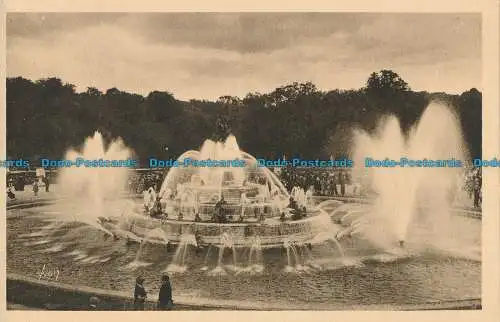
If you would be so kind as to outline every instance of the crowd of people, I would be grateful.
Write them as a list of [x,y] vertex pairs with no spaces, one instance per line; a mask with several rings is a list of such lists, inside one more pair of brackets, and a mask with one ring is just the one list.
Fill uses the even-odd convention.
[[[314,194],[320,196],[366,196],[375,193],[369,183],[358,179],[354,179],[351,171],[344,169],[339,169],[333,170],[324,168],[320,169],[300,168],[289,167],[279,169],[276,171],[284,185],[289,191],[295,187],[300,187],[304,189],[314,188]],[[482,173],[481,168],[475,167],[465,167],[463,176],[458,183],[467,194],[470,200],[473,201],[474,208],[480,208],[482,203]]]
[[154,190],[160,189],[164,179],[165,175],[165,171],[153,170],[148,170],[144,171],[134,171],[132,175],[130,175],[128,182],[128,190],[133,193],[141,193],[151,187],[158,187]]
[[[321,168],[315,169],[307,168],[286,167],[282,168],[277,168],[275,172],[283,183],[286,189],[290,191],[295,187],[300,187],[304,189],[314,188],[314,194],[318,196],[366,196],[372,192],[371,188],[365,184],[353,178],[352,172],[346,169],[334,169],[336,170]],[[30,186],[35,196],[39,194],[40,189],[44,188],[46,192],[50,192],[50,185],[54,181],[56,173],[47,173],[41,177],[32,172],[16,173],[7,173],[7,196],[9,200],[16,198],[16,191],[24,191],[26,186]],[[128,181],[128,190],[133,193],[141,193],[152,186],[158,192],[166,175],[166,171],[150,170],[133,171]],[[466,167],[464,173],[462,187],[476,208],[480,208],[482,201],[482,176],[481,169],[476,167]]]
[[[326,196],[344,196],[348,194],[361,194],[362,192],[358,183],[353,182],[351,171],[341,170],[330,170],[290,167],[286,167],[276,171],[288,191],[290,191],[295,187],[300,187],[304,189],[314,188],[315,195]],[[351,192],[346,191],[347,186],[354,186]]]
[[34,196],[37,197],[41,188],[45,188],[44,189],[46,193],[50,192],[50,186],[53,179],[53,175],[49,173],[45,173],[41,175],[37,175],[36,173],[28,172],[20,172],[15,174],[7,173],[7,194],[8,200],[16,199],[16,191],[25,191],[25,187],[29,186],[33,192]]
[[481,168],[467,167],[464,174],[463,189],[467,192],[469,199],[473,200],[473,204],[475,208],[481,207],[482,201],[482,173]]

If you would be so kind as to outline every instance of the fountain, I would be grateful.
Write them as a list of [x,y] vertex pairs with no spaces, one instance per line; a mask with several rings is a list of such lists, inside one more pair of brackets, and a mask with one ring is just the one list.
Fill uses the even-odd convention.
[[[196,235],[199,246],[218,245],[222,250],[228,247],[227,240],[231,237],[231,247],[247,249],[258,236],[261,248],[279,247],[286,237],[295,241],[306,242],[322,231],[323,227],[314,223],[323,218],[327,218],[326,213],[311,203],[311,190],[307,193],[301,188],[294,189],[291,196],[298,201],[298,209],[289,208],[290,196],[276,175],[266,167],[261,167],[253,156],[240,150],[234,136],[230,135],[224,142],[205,141],[199,151],[187,151],[176,160],[181,166],[171,168],[165,178],[158,195],[160,199],[161,211],[152,217],[144,216],[135,220],[134,228],[139,235],[143,227],[153,224],[164,228],[171,243],[179,243],[178,230],[190,230]],[[243,166],[208,167],[184,166],[186,160],[199,161],[210,160],[243,160]],[[144,199],[147,210],[153,208],[153,199],[149,199],[155,192],[145,193]],[[330,226],[332,237],[335,232],[334,226]]]
[[[224,142],[205,141],[199,151],[187,151],[177,160],[244,160],[243,167],[203,167],[183,166],[170,168],[159,191],[149,191],[142,196],[126,197],[122,193],[129,170],[122,168],[103,169],[99,168],[62,169],[59,180],[65,197],[51,205],[9,210],[7,263],[8,270],[30,275],[36,274],[42,264],[61,268],[59,279],[68,283],[130,292],[137,274],[144,274],[147,286],[153,288],[164,271],[174,275],[176,299],[196,299],[197,304],[219,300],[225,304],[230,297],[235,306],[295,308],[302,306],[332,309],[331,305],[402,304],[423,302],[429,299],[444,300],[481,296],[480,257],[474,255],[480,247],[480,220],[449,214],[445,190],[452,184],[451,175],[430,169],[371,169],[370,174],[379,196],[374,204],[348,204],[334,200],[316,203],[311,191],[297,187],[289,194],[274,173],[258,164],[252,156],[240,150],[233,135]],[[449,158],[460,147],[459,132],[443,107],[431,105],[407,140],[403,140],[396,120],[390,119],[381,130],[382,135],[373,137],[359,132],[356,151],[377,157]],[[67,158],[124,159],[131,154],[119,140],[106,149],[99,133],[86,141],[82,153],[70,152]],[[391,248],[403,246],[407,250],[435,240],[437,224],[445,223],[454,231],[455,245],[440,239],[441,251],[413,253],[405,258]],[[441,132],[431,127],[439,120]],[[443,180],[433,183],[432,176]],[[435,135],[431,141],[428,132]],[[428,193],[430,183],[433,189]]]
[[[107,217],[120,215],[130,207],[130,202],[124,202],[122,196],[129,178],[129,169],[125,167],[87,167],[81,164],[80,166],[66,167],[60,169],[58,180],[58,190],[62,198],[59,202],[56,210],[61,214],[57,219],[83,222],[107,231],[103,223]],[[131,156],[131,152],[120,139],[111,142],[106,151],[102,135],[96,131],[93,136],[86,139],[81,152],[74,150],[69,150],[66,155],[66,160],[126,160]]]
[[456,179],[462,171],[462,167],[413,167],[410,160],[450,160],[452,164],[455,159],[464,160],[464,145],[458,121],[448,106],[438,103],[431,103],[424,112],[420,120],[407,136],[402,134],[398,120],[392,116],[384,119],[375,135],[371,136],[363,132],[356,133],[354,159],[363,164],[368,157],[374,160],[394,160],[401,163],[397,167],[375,167],[367,169],[373,188],[378,195],[373,205],[364,217],[353,216],[353,211],[342,217],[340,221],[348,221],[352,223],[349,233],[361,233],[382,247],[390,247],[394,242],[403,249],[410,241],[413,245],[434,244],[447,234],[446,227],[450,227],[450,208],[457,185]]

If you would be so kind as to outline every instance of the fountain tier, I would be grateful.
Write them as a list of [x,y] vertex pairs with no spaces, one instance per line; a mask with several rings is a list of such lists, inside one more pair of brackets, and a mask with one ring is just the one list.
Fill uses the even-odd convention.
[[181,166],[172,168],[167,174],[158,195],[151,190],[145,193],[146,216],[135,218],[132,231],[141,236],[145,236],[149,230],[159,227],[164,230],[166,238],[169,242],[179,243],[186,234],[196,236],[198,244],[221,245],[228,237],[234,247],[250,247],[255,241],[255,237],[260,238],[260,244],[264,247],[282,246],[286,239],[302,244],[311,242],[318,233],[324,232],[324,222],[327,215],[318,208],[309,206],[304,198],[297,200],[297,189],[291,197],[274,173],[267,168],[259,166],[255,158],[239,149],[235,137],[230,135],[224,143],[206,140],[199,151],[186,151],[177,161],[183,165],[185,158],[197,161],[212,160],[243,160],[244,167],[205,167]]

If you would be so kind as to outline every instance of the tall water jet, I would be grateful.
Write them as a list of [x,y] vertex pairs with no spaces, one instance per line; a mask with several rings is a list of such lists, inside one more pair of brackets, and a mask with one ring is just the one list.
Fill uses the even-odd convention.
[[[102,166],[90,166],[83,164],[65,167],[60,170],[58,180],[58,186],[65,199],[59,206],[70,206],[72,211],[66,211],[63,213],[75,213],[73,220],[86,222],[93,224],[97,218],[110,216],[113,213],[122,212],[127,205],[126,201],[120,204],[113,202],[118,200],[125,189],[129,176],[129,168],[124,166],[110,166],[106,167]],[[74,161],[81,159],[88,161],[102,161],[126,162],[131,156],[131,150],[126,147],[121,139],[113,140],[106,149],[102,135],[97,130],[92,137],[88,137],[85,141],[81,151],[69,150],[66,155],[66,159]],[[112,202],[113,206],[109,206]]]
[[[255,158],[240,149],[234,136],[230,135],[224,142],[215,142],[211,140],[206,140],[198,151],[191,150],[184,153],[177,160],[179,164],[187,166],[174,167],[168,172],[161,187],[159,195],[163,203],[163,208],[166,213],[171,214],[182,213],[185,220],[192,220],[197,213],[201,218],[210,218],[214,213],[219,201],[224,198],[227,217],[228,221],[238,221],[248,219],[253,208],[262,207],[268,216],[275,215],[278,209],[284,209],[288,203],[289,195],[286,189],[273,172],[267,168],[260,166]],[[189,166],[190,162],[207,162],[207,160],[219,161],[223,160],[228,163],[223,166]],[[179,199],[178,205],[175,198]]]
[[[378,195],[375,205],[370,214],[365,232],[379,242],[386,243],[398,242],[401,247],[412,233],[425,222],[425,228],[428,233],[441,225],[446,221],[449,215],[449,208],[452,201],[450,197],[456,190],[456,180],[462,168],[451,166],[455,160],[464,160],[466,156],[461,130],[457,119],[449,106],[433,102],[425,110],[417,125],[409,131],[407,137],[403,134],[398,120],[394,117],[386,117],[379,127],[377,133],[372,136],[364,132],[357,132],[355,138],[354,161],[367,167],[366,158],[377,160],[394,160],[398,163],[391,167],[375,167],[368,169],[372,187]],[[403,166],[404,158],[411,160],[425,160],[449,162],[447,166],[432,167],[411,165],[407,163]],[[424,238],[433,238],[428,234]],[[418,221],[418,225],[411,224]],[[365,170],[359,168],[355,171]]]

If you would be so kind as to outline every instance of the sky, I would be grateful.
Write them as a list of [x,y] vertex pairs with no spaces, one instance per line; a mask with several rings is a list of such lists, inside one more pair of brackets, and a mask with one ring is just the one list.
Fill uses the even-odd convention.
[[416,91],[460,93],[474,87],[481,90],[481,18],[479,14],[419,13],[408,14],[322,13],[41,13],[7,13],[7,76],[34,79],[57,77],[76,86],[77,91],[85,91],[87,87],[96,87],[102,91],[115,87],[121,90],[145,95],[155,90],[172,92],[177,99],[216,99],[224,94],[243,97],[250,92],[268,93],[278,87],[295,82],[311,81],[321,90],[344,89],[357,89],[363,87],[371,73],[384,69],[390,69],[398,73]]

